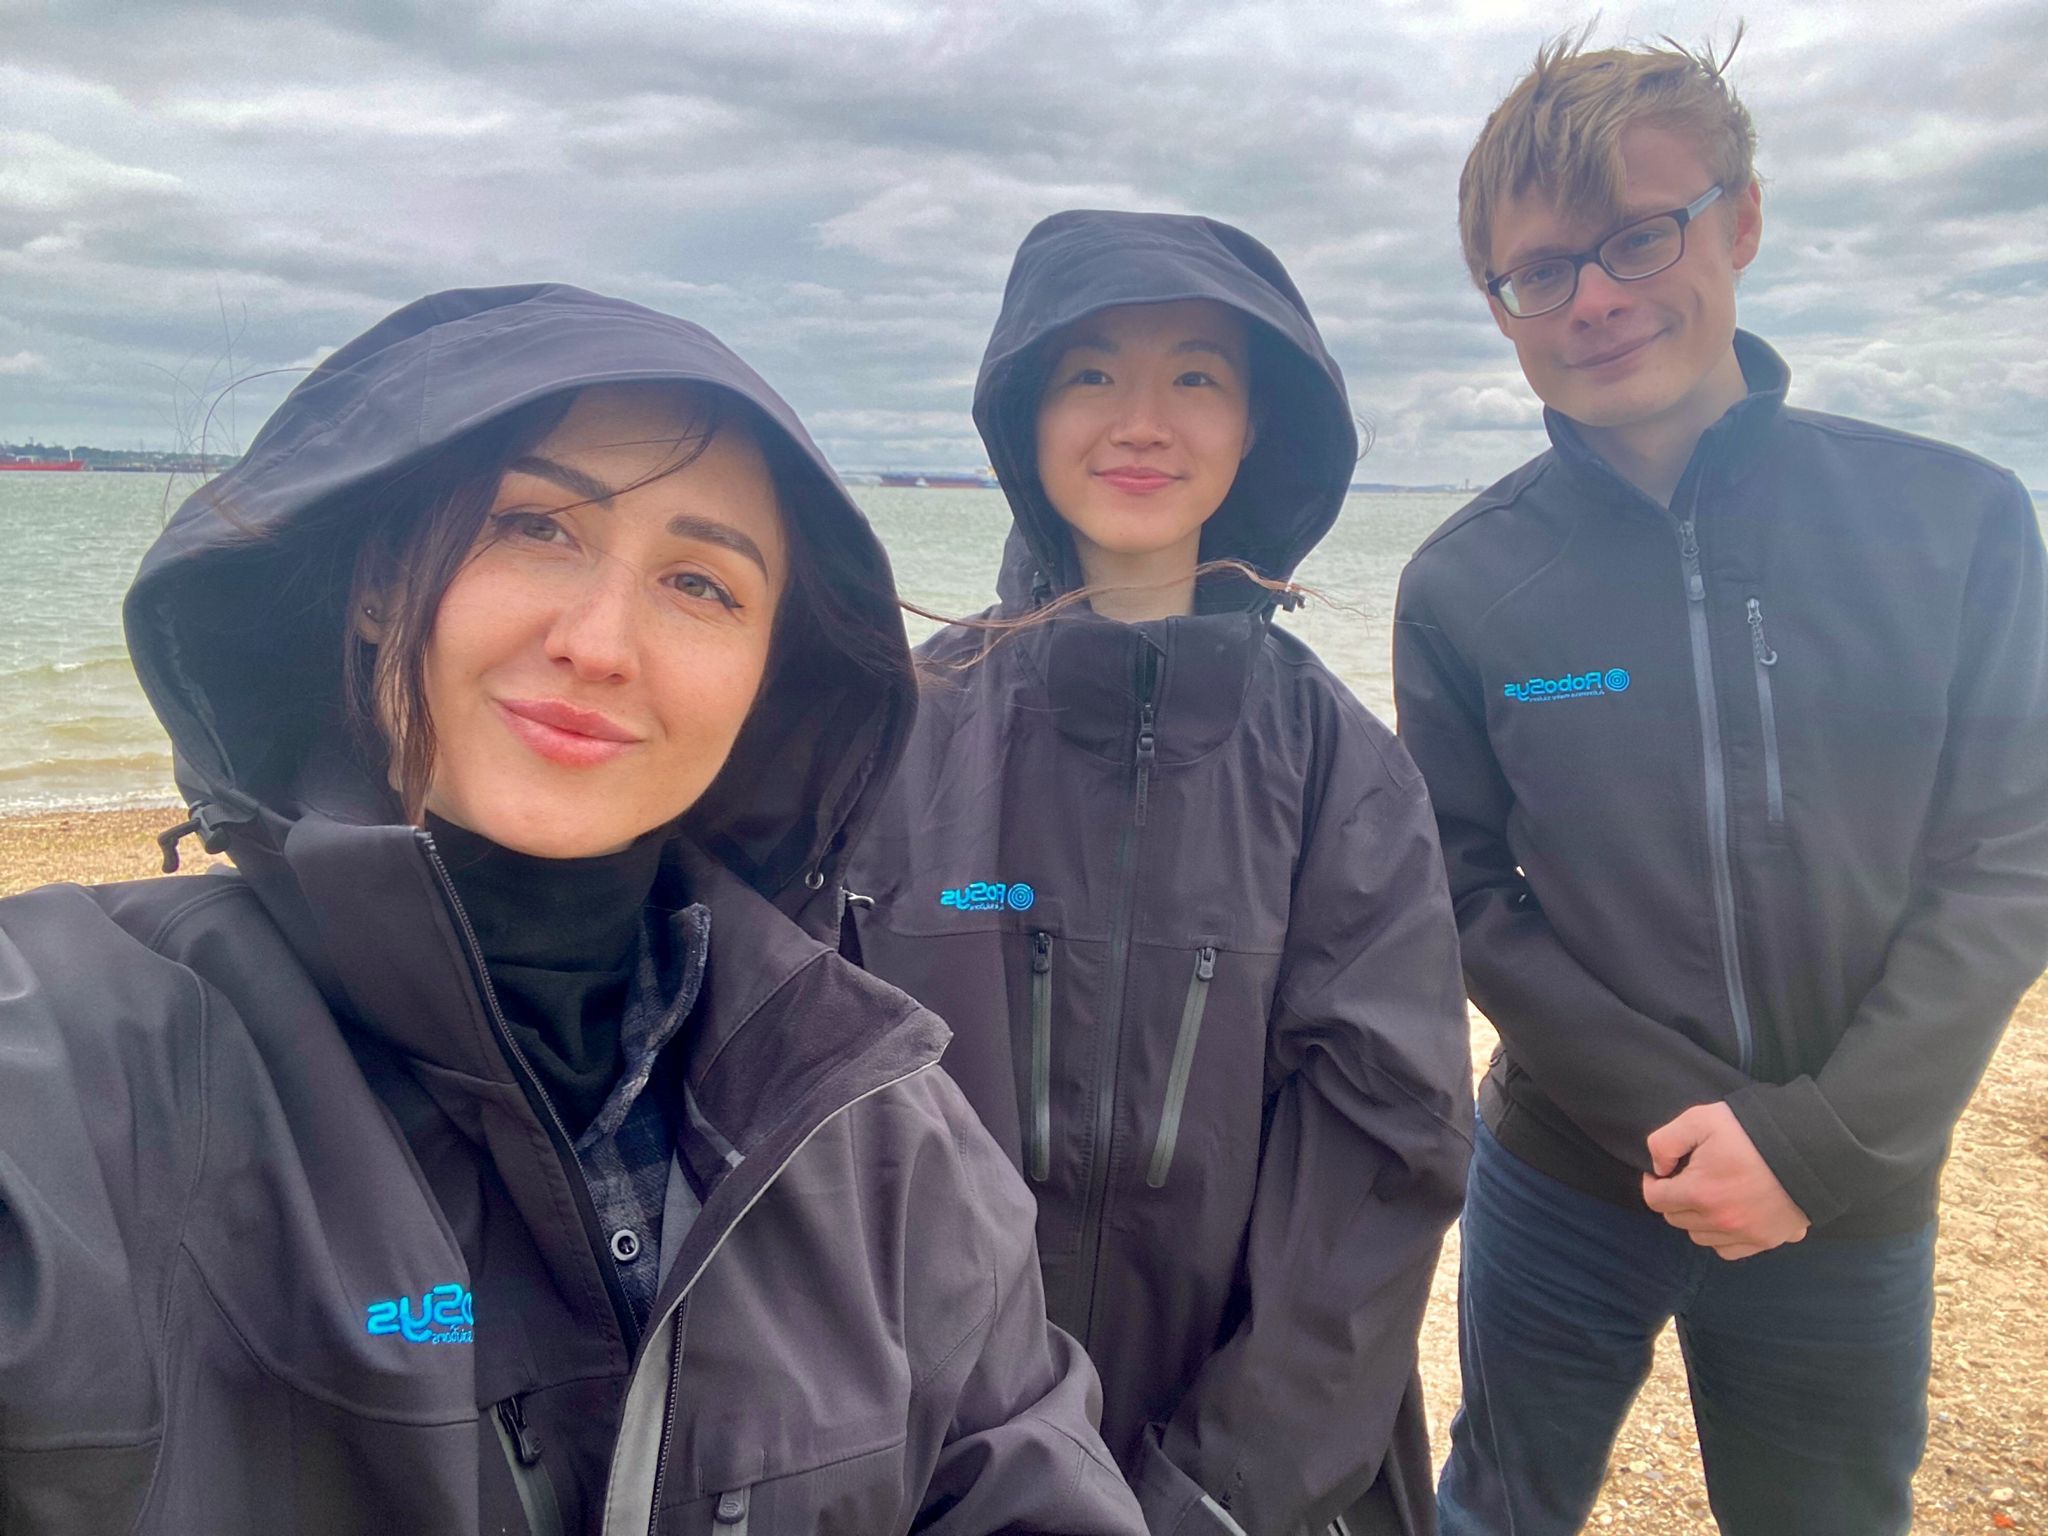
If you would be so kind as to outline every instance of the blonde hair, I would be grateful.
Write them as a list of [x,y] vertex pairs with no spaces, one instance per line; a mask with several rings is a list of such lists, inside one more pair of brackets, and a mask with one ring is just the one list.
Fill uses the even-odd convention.
[[1742,38],[1742,27],[1718,59],[1710,44],[1695,52],[1666,37],[1665,45],[1586,50],[1591,24],[1576,36],[1559,36],[1540,48],[1533,66],[1489,117],[1464,166],[1459,185],[1459,225],[1465,258],[1475,283],[1483,285],[1488,275],[1493,216],[1501,203],[1534,189],[1560,210],[1594,224],[1614,220],[1621,215],[1627,185],[1619,140],[1627,127],[1643,122],[1675,131],[1693,141],[1717,183],[1730,193],[1745,191],[1754,180],[1755,127],[1724,74]]

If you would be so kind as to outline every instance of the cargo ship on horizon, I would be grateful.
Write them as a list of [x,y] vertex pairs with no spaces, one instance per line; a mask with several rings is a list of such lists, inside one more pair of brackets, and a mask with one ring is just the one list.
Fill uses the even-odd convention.
[[76,459],[62,460],[39,460],[19,459],[0,456],[0,472],[19,471],[52,472],[88,472],[88,466],[85,461]]
[[915,488],[968,488],[995,489],[999,485],[991,468],[978,471],[882,471],[878,476],[878,482],[881,486]]

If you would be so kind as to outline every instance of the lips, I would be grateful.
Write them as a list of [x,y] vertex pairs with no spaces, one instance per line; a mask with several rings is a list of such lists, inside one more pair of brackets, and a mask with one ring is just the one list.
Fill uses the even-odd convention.
[[561,765],[576,767],[594,766],[617,757],[642,740],[633,732],[597,711],[580,708],[562,700],[499,700],[494,703],[512,734],[537,754]]
[[1582,370],[1592,370],[1608,366],[1625,360],[1635,355],[1657,338],[1660,333],[1654,332],[1642,337],[1622,342],[1606,344],[1598,351],[1571,362],[1569,366]]
[[1151,494],[1175,483],[1179,477],[1158,469],[1135,466],[1119,466],[1094,472],[1097,478],[1127,494]]

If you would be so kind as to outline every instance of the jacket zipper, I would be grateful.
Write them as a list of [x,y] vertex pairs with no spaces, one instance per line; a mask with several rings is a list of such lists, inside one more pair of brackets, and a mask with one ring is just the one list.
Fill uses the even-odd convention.
[[1780,758],[1770,671],[1778,664],[1778,654],[1769,645],[1765,635],[1761,599],[1752,596],[1747,602],[1748,618],[1755,664],[1755,674],[1764,738],[1768,817],[1771,825],[1783,825],[1784,809]]
[[[699,1280],[738,1227],[820,1130],[863,1101],[934,1068],[937,1062],[928,1062],[868,1089],[821,1118],[771,1172],[724,1229],[660,1317],[653,1320],[648,1331],[651,1339],[664,1328],[672,1328],[668,1350],[669,1371],[658,1417],[647,1414],[644,1402],[637,1410],[633,1399],[652,1349],[637,1361],[628,1379],[626,1397],[614,1439],[613,1460],[607,1480],[602,1536],[657,1535],[661,1490],[665,1483],[672,1427],[678,1408],[684,1334],[680,1315]],[[657,1417],[654,1426],[658,1438],[652,1474],[646,1480],[648,1500],[645,1521],[629,1520],[618,1508],[621,1493],[620,1456],[642,1432],[636,1417]]]
[[714,1509],[714,1530],[721,1536],[747,1536],[749,1521],[750,1489],[743,1488],[719,1494]]
[[529,1100],[544,1112],[541,1117],[560,1160],[575,1176],[570,1180],[587,1241],[594,1252],[629,1358],[638,1351],[641,1331],[627,1300],[607,1243],[600,1238],[587,1182],[574,1150],[574,1143],[530,1061],[510,1029],[490,979],[481,944],[430,833],[419,831],[416,835],[440,883],[466,943],[478,985],[498,1041],[522,1075]]
[[564,1527],[555,1490],[541,1459],[541,1447],[526,1423],[521,1397],[513,1396],[494,1405],[494,1420],[531,1536],[563,1536]]
[[1041,931],[1032,933],[1031,992],[1031,1114],[1029,1129],[1029,1171],[1033,1180],[1042,1183],[1049,1179],[1050,1147],[1050,1073],[1051,1039],[1052,945],[1051,934]]
[[1166,1099],[1147,1177],[1147,1186],[1157,1189],[1165,1186],[1174,1155],[1187,1087],[1215,965],[1216,950],[1205,945],[1198,951],[1185,1002],[1168,1082]]
[[1702,734],[1709,850],[1715,912],[1722,957],[1724,982],[1736,1034],[1739,1067],[1746,1073],[1752,1069],[1753,1041],[1738,944],[1725,766],[1712,662],[1704,580],[1694,518],[1689,515],[1679,523],[1680,549],[1685,581],[1696,700]]
[[1099,1269],[1100,1228],[1110,1172],[1116,1089],[1126,1000],[1135,899],[1139,832],[1145,821],[1156,748],[1155,718],[1158,653],[1141,637],[1136,668],[1138,715],[1133,754],[1132,815],[1123,828],[1117,856],[1118,892],[1112,931],[1107,997],[1113,1000],[1110,1026],[1099,1048],[1094,1122],[1088,1182],[1079,1230],[1079,1251],[1083,1261],[1077,1273],[1079,1313],[1074,1330],[1086,1348],[1092,1333],[1092,1320]]

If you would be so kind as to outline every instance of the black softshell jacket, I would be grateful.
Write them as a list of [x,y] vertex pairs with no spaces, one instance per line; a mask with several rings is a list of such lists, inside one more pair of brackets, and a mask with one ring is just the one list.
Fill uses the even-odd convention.
[[[1202,592],[1195,616],[1124,625],[1075,608],[1008,638],[972,667],[982,634],[955,627],[925,645],[920,715],[900,774],[854,857],[854,914],[865,963],[945,1015],[956,1031],[947,1066],[1037,1192],[1039,1241],[1051,1316],[1086,1342],[1104,1376],[1104,1431],[1157,1531],[1284,1533],[1327,1521],[1371,1482],[1387,1456],[1441,1235],[1458,1210],[1470,1141],[1468,1034],[1435,832],[1419,775],[1392,737],[1297,639],[1273,627],[1264,596],[1235,581]],[[1242,232],[1201,218],[1073,212],[1043,222],[1020,249],[975,395],[975,417],[1016,515],[999,611],[1014,616],[1079,580],[1071,538],[1035,482],[1034,422],[1049,338],[1070,321],[1110,305],[1196,297],[1231,305],[1250,319],[1257,443],[1205,537],[1205,555],[1237,554],[1273,576],[1287,575],[1337,516],[1357,451],[1341,378],[1280,262]],[[1427,1522],[1427,1446],[1411,1413],[1403,1450]]]
[[2020,995],[2048,961],[2048,592],[2036,513],[2014,477],[1960,450],[1857,422],[1783,406],[1788,370],[1763,342],[1739,332],[1735,344],[1750,393],[1702,438],[1667,511],[1611,472],[1563,417],[1548,417],[1554,448],[1477,497],[1424,544],[1404,573],[1395,641],[1400,733],[1428,779],[1440,819],[1471,993],[1504,1040],[1480,1097],[1488,1123],[1515,1154],[1577,1187],[1640,1207],[1647,1135],[1689,1106],[1724,1100],[1820,1235],[1910,1231],[1932,1217],[1947,1139]]
[[[328,360],[268,422],[243,463],[186,503],[145,561],[126,608],[130,646],[204,836],[233,855],[236,875],[41,890],[0,904],[0,1531],[41,1533],[492,1533],[1137,1532],[1140,1517],[1089,1424],[1096,1382],[1080,1350],[1044,1322],[1025,1189],[936,1063],[946,1032],[937,1019],[810,937],[792,913],[835,933],[838,853],[898,751],[914,692],[882,552],[785,405],[716,340],[690,324],[566,287],[444,293],[406,308]],[[767,685],[726,773],[673,840],[656,899],[711,910],[710,955],[688,1035],[678,1152],[706,1192],[701,1215],[664,1232],[666,1275],[644,1331],[633,1321],[563,1127],[513,1046],[431,838],[390,820],[333,738],[344,581],[293,582],[321,540],[344,577],[363,500],[437,444],[565,383],[693,380],[727,390],[789,461],[784,508],[859,592],[859,634],[809,649]]]

